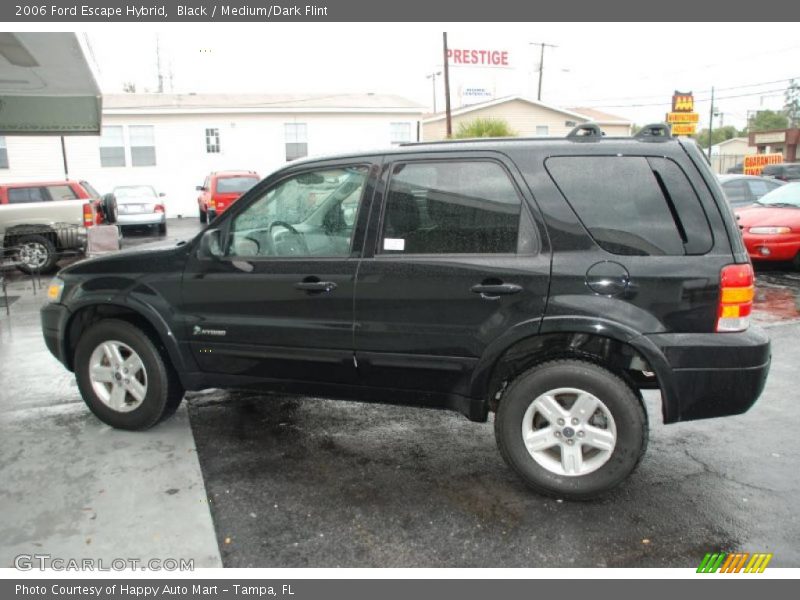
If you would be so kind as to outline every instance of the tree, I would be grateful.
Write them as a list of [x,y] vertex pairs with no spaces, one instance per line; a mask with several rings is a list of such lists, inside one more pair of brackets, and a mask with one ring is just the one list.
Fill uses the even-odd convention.
[[461,123],[453,137],[458,138],[501,137],[516,137],[517,133],[513,131],[505,120],[492,118],[477,118],[471,121]]
[[797,127],[800,123],[800,84],[794,79],[792,79],[785,93],[785,99],[784,110],[788,119],[790,127]]
[[[740,132],[733,126],[723,126],[725,127],[715,128],[712,132],[711,141],[711,145],[715,145],[719,143],[739,136]],[[708,148],[708,128],[700,130],[696,135],[695,138],[698,144],[703,148]]]
[[777,129],[784,129],[788,127],[789,120],[783,112],[770,110],[763,110],[755,112],[757,113],[749,119],[747,130],[749,132],[770,130]]

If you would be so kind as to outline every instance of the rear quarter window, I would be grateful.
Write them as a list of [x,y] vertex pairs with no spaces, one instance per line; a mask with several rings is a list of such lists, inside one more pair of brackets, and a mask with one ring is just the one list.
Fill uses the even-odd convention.
[[43,202],[48,200],[40,187],[20,187],[8,189],[8,204],[14,204]]
[[707,218],[697,195],[686,176],[677,164],[668,159],[631,156],[572,156],[549,158],[545,164],[551,177],[597,244],[608,252],[621,255],[670,255],[703,254],[710,250],[713,240]]

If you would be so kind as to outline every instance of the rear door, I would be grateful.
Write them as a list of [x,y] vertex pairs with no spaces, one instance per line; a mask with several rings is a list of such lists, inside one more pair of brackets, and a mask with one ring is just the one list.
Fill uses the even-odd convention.
[[501,154],[459,152],[401,156],[386,164],[374,203],[364,257],[358,270],[355,305],[355,346],[361,382],[369,386],[468,395],[470,376],[480,357],[499,336],[517,326],[535,334],[545,307],[550,261],[546,243],[538,233],[531,200],[511,163]]

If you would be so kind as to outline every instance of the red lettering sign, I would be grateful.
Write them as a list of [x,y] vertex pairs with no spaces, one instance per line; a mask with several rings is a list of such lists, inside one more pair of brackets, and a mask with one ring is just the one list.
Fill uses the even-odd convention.
[[447,52],[448,63],[459,66],[466,66],[473,65],[478,66],[501,67],[509,67],[509,60],[508,51],[477,49],[459,49],[449,48]]

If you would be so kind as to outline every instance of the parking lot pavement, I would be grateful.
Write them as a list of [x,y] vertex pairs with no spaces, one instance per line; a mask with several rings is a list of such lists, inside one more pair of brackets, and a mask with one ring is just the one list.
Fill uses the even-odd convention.
[[38,310],[44,300],[43,290],[34,295],[30,278],[15,276],[8,290],[13,301],[10,318],[0,308],[0,567],[12,566],[15,555],[41,553],[62,558],[179,558],[194,559],[196,567],[220,565],[220,559],[185,406],[173,419],[144,434],[116,431],[100,423],[87,411],[71,375],[46,350],[41,333]]
[[[9,292],[16,297],[10,318],[0,315],[0,566],[8,566],[16,554],[42,552],[68,557],[193,557],[197,566],[326,567],[330,566],[394,567],[695,566],[707,551],[774,552],[772,566],[800,566],[800,524],[795,510],[800,484],[795,476],[800,444],[791,424],[800,421],[795,379],[800,353],[800,274],[784,269],[759,269],[755,320],[768,327],[773,341],[773,366],[763,397],[750,412],[741,416],[664,426],[660,420],[657,394],[646,395],[652,428],[649,451],[635,475],[604,500],[585,503],[560,502],[531,493],[499,458],[490,424],[475,424],[451,412],[213,390],[190,394],[176,417],[143,434],[115,431],[99,423],[83,405],[71,376],[44,348],[37,317],[43,293],[34,296],[28,277],[16,277]],[[133,233],[123,240],[126,247],[170,243],[199,231],[197,220],[170,221],[168,238]]]

